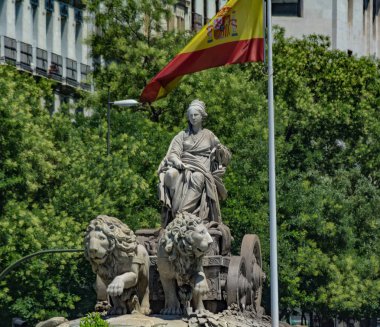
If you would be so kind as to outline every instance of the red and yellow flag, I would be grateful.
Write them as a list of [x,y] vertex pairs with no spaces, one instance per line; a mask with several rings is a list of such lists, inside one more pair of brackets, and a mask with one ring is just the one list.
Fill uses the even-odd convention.
[[140,98],[142,102],[152,102],[167,95],[180,81],[183,75],[219,66],[231,64],[258,61],[262,61],[264,57],[263,4],[263,0],[230,0],[226,4],[200,31],[171,62],[158,73],[148,84],[143,91]]

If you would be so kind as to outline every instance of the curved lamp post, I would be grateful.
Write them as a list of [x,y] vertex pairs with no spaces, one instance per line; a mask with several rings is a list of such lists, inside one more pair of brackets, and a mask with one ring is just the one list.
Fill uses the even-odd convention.
[[75,252],[84,252],[84,249],[48,249],[46,250],[42,250],[28,255],[14,262],[3,270],[0,274],[0,281],[12,270],[17,267],[21,263],[34,257],[37,256],[49,253],[56,253]]
[[111,114],[110,116],[111,109],[111,105],[115,105],[121,107],[131,107],[136,106],[140,104],[137,100],[131,99],[122,100],[111,102],[110,99],[110,91],[108,94],[108,101],[107,120],[107,155],[110,155],[110,139],[111,119]]

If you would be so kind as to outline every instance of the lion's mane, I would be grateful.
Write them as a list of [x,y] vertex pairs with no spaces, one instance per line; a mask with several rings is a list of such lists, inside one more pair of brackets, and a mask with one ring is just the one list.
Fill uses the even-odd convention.
[[[104,215],[100,215],[91,221],[85,233],[84,241],[85,245],[85,257],[90,261],[93,271],[97,273],[104,279],[111,279],[120,274],[120,265],[129,257],[135,256],[138,243],[135,235],[131,229],[125,224],[116,218]],[[107,260],[102,264],[98,264],[92,260],[88,252],[88,247],[90,239],[90,233],[93,231],[101,231],[108,238],[110,246],[107,250]]]
[[165,230],[164,234],[160,242],[168,256],[169,261],[173,264],[176,273],[181,282],[188,283],[192,272],[200,271],[202,264],[202,258],[195,256],[192,244],[192,238],[191,234],[199,224],[203,224],[202,219],[192,214],[185,212],[177,214],[175,219],[169,223]]

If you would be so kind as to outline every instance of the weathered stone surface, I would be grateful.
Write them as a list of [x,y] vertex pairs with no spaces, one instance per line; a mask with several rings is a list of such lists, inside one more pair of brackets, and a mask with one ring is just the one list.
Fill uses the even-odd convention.
[[211,131],[203,128],[203,121],[207,115],[205,103],[199,100],[193,100],[189,106],[187,112],[188,124],[188,128],[175,136],[170,145],[167,153],[160,165],[158,170],[159,176],[159,198],[164,206],[163,228],[172,220],[173,220],[178,212],[185,211],[191,213],[196,213],[202,220],[222,222],[219,203],[219,199],[225,199],[227,196],[227,192],[222,182],[222,178],[231,159],[231,154],[229,150],[221,144],[219,140]]
[[113,306],[110,310],[110,314],[124,314],[136,311],[145,314],[150,314],[149,293],[149,255],[144,247],[136,242],[136,238],[132,230],[125,224],[116,218],[104,215],[100,215],[95,219],[91,221],[86,231],[84,242],[85,246],[85,256],[89,261],[94,271],[104,284],[106,292],[112,301]]
[[64,322],[64,323],[59,325],[58,327],[70,327],[70,322]]
[[[140,326],[149,327],[188,327],[187,323],[181,320],[181,317],[177,316],[147,316],[137,313],[135,314],[131,314],[114,317],[107,318],[106,320],[110,325],[110,327],[142,327]],[[69,327],[79,327],[80,323],[80,319],[78,319],[70,322]],[[63,325],[58,327],[64,327]]]
[[[106,318],[106,320],[110,325],[110,327],[173,327],[271,327],[271,319],[269,316],[257,317],[255,312],[248,310],[242,312],[230,307],[230,308],[218,314],[210,314],[206,317],[201,317],[193,316],[189,318],[184,318],[180,316],[158,315],[146,316],[138,313]],[[79,327],[80,323],[80,319],[79,319],[57,326],[60,327]],[[289,327],[287,326],[280,323],[280,327]]]
[[[207,315],[202,298],[209,290],[208,284],[202,266],[202,258],[212,244],[213,240],[206,227],[200,218],[192,214],[185,212],[177,214],[176,218],[166,227],[163,235],[160,240],[157,255],[157,266],[165,295],[165,306],[161,313],[168,315],[174,315],[182,313],[181,305],[186,308],[187,313],[194,312],[198,312]],[[187,304],[192,301],[193,307]],[[177,290],[177,285],[181,285]]]
[[[271,318],[268,316],[257,317],[256,312],[250,310],[240,311],[233,305],[226,310],[220,313],[216,314],[209,313],[209,315],[201,317],[197,317],[196,315],[186,318],[181,316],[157,315],[146,316],[139,313],[117,316],[109,316],[105,318],[110,325],[110,327],[271,327]],[[66,322],[58,326],[54,324],[54,327],[79,327],[80,319],[79,319],[68,322]],[[288,324],[280,322],[280,327],[289,327]]]
[[52,318],[42,322],[40,322],[35,326],[38,327],[55,327],[59,326],[68,321],[66,318],[62,317],[55,317],[53,318]]

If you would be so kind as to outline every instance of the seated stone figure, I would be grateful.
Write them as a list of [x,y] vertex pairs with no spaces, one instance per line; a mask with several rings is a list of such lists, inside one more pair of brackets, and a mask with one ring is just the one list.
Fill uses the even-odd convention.
[[221,216],[219,204],[219,199],[226,199],[227,193],[222,181],[222,177],[230,160],[231,155],[228,149],[220,143],[218,139],[210,130],[203,128],[203,121],[207,115],[204,102],[197,100],[193,100],[187,110],[188,124],[188,128],[175,136],[170,145],[167,153],[158,170],[159,176],[159,197],[164,206],[163,228],[176,216],[177,212],[185,211],[194,214],[205,221],[212,221],[221,222]]
[[144,246],[137,243],[135,235],[129,228],[129,227],[116,218],[103,215],[101,215],[91,221],[86,231],[84,240],[85,246],[85,257],[89,260],[93,270],[103,282],[107,289],[107,293],[111,300],[112,309],[109,314],[123,314],[137,311],[143,314],[150,314],[149,295],[149,256]]

